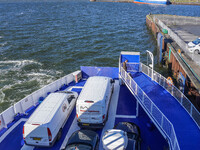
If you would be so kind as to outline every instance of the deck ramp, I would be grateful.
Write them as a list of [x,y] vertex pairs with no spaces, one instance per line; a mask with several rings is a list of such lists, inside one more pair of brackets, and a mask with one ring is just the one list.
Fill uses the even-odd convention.
[[[143,72],[143,65],[140,61],[140,53],[136,52],[122,52],[119,61],[119,75],[122,80],[126,85],[130,91],[136,98],[145,111],[163,135],[163,136],[169,140],[170,148],[174,150],[178,149],[185,150],[191,149],[194,150],[198,150],[200,146],[200,130],[197,124],[183,106],[177,101],[178,100],[167,91],[170,91],[161,86],[144,73]],[[148,74],[152,75],[151,70],[147,69]],[[129,60],[126,64],[127,67],[124,67],[125,60]],[[165,86],[170,87],[171,86]]]
[[200,131],[199,129],[193,120],[185,110],[179,103],[169,92],[154,81],[153,81],[146,75],[143,73],[140,72],[132,74],[133,81],[134,80],[153,102],[162,112],[168,119],[172,124],[173,124],[179,145],[181,150],[186,150],[191,149],[195,150],[199,149],[200,145]]

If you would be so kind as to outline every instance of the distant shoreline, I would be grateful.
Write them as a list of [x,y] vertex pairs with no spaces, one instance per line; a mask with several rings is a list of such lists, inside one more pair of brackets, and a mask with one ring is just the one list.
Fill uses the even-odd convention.
[[[200,5],[200,0],[169,0],[170,2],[170,4],[175,5]],[[111,0],[91,0],[89,1],[98,2],[120,2],[124,3],[122,2],[127,3],[134,3],[134,0],[113,0],[115,1]]]
[[200,2],[171,2],[171,4],[176,5],[200,5]]

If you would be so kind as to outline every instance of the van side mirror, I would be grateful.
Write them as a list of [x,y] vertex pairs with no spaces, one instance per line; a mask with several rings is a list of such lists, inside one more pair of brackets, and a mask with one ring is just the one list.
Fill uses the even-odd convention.
[[111,84],[116,82],[114,81],[116,80],[111,79],[110,82]]

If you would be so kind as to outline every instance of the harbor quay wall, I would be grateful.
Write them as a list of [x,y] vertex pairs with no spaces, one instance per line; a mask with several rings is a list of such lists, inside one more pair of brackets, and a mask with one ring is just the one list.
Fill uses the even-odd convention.
[[200,2],[171,2],[172,5],[200,5]]
[[170,0],[171,4],[178,5],[200,5],[200,0]]
[[[160,18],[150,14],[146,16],[146,24],[147,26],[151,31],[156,40],[158,45],[157,52],[158,57],[162,57],[157,60],[161,60],[160,63],[163,66],[167,67],[169,75],[173,80],[175,86],[181,90],[182,87],[180,85],[179,79],[180,73],[185,79],[185,80],[183,92],[198,110],[200,111],[200,84],[196,77],[193,74],[191,70],[185,63],[183,58],[184,56],[183,54],[186,49],[186,43],[179,38],[176,34],[172,33],[171,33],[169,37],[169,32],[172,32],[170,28],[168,28],[164,24],[160,23]],[[177,22],[180,21],[183,25],[183,21],[181,21],[181,17],[177,17],[177,18],[173,20]],[[200,25],[200,20],[198,20],[194,23],[198,24],[199,23]],[[166,27],[168,34],[163,31]],[[178,46],[177,42],[174,42],[174,40],[179,42],[178,43],[182,46]],[[171,24],[174,21],[169,19],[169,25],[171,20]],[[159,36],[161,36],[164,38],[159,38]],[[184,24],[188,24],[187,22]]]

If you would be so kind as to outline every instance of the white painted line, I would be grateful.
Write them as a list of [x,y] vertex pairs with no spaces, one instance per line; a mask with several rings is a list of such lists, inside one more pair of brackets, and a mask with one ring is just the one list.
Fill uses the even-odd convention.
[[116,115],[116,118],[136,118],[136,116],[132,115]]
[[108,115],[108,119],[102,131],[101,137],[100,140],[99,149],[101,150],[103,149],[102,140],[101,140],[105,131],[109,129],[112,129],[114,127],[115,119],[117,108],[119,93],[120,86],[119,85],[119,81],[117,80],[115,80],[114,88],[114,92],[113,92],[110,104]]
[[28,119],[26,118],[22,118],[19,120],[6,131],[0,138],[0,144],[2,142],[11,131],[23,121],[26,121]]
[[64,140],[60,148],[61,149],[65,147],[67,143],[69,138],[72,134],[73,133],[78,130],[80,129],[80,128],[77,123],[77,120],[76,115],[68,131],[67,135],[66,135]]
[[36,147],[32,146],[29,146],[24,144],[22,148],[20,149],[23,150],[32,150]]

